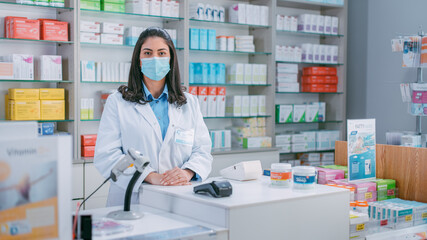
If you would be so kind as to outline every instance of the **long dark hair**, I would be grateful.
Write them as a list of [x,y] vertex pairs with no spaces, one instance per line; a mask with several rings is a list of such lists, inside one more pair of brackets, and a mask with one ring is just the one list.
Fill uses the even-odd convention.
[[123,85],[118,88],[118,91],[122,93],[123,99],[141,104],[145,104],[148,102],[144,92],[142,83],[143,79],[143,73],[141,72],[140,57],[141,47],[146,40],[151,37],[159,37],[163,39],[169,47],[170,57],[170,70],[166,76],[165,79],[168,89],[168,103],[174,103],[178,106],[182,106],[188,102],[184,94],[184,90],[181,84],[178,62],[176,51],[169,34],[163,29],[156,27],[150,27],[141,33],[136,43],[133,53],[130,71],[128,81],[128,85]]

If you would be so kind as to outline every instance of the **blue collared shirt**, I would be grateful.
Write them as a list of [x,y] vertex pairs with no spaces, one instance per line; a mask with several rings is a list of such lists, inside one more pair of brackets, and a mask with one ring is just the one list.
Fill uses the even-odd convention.
[[164,140],[169,124],[168,107],[168,90],[167,85],[166,83],[162,93],[158,98],[154,98],[143,82],[143,86],[147,101],[151,101],[149,103],[153,111],[160,126],[162,134],[162,139]]

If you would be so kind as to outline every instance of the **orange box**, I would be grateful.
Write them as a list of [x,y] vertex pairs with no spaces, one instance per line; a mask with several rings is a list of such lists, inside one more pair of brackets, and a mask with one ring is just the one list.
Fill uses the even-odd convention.
[[302,92],[337,92],[337,85],[331,84],[303,84],[302,87]]
[[197,91],[197,95],[200,96],[207,96],[208,94],[207,95],[208,91],[208,87],[198,87]]
[[68,41],[68,22],[64,22],[53,20],[42,20],[41,23],[41,40],[60,41]]
[[302,76],[302,84],[337,84],[338,82],[338,77],[336,76],[330,76],[314,75],[310,75],[308,76]]
[[307,67],[303,69],[303,75],[307,76],[308,75],[337,75],[337,71],[336,68],[332,67]]
[[9,24],[10,24],[10,31],[9,33],[11,37],[9,38],[25,39],[29,39],[40,40],[40,24],[39,20],[34,20],[18,18],[12,18]]
[[192,87],[189,87],[189,93],[195,96],[197,96],[197,93],[198,87],[194,86],[190,86]]
[[11,24],[10,24],[12,19],[14,18],[21,19],[28,19],[25,17],[10,16],[6,16],[5,18],[4,29],[4,33],[6,38],[11,38],[10,30],[11,28],[10,29]]
[[84,134],[86,135],[81,135],[81,146],[95,146],[97,138],[97,134]]
[[220,96],[225,96],[226,94],[226,87],[217,87],[217,95]]
[[95,147],[96,146],[82,146],[81,149],[81,156],[84,157],[94,157]]
[[217,87],[208,87],[208,95],[211,96],[216,96],[217,94]]
[[13,63],[9,62],[0,62],[0,79],[13,79]]

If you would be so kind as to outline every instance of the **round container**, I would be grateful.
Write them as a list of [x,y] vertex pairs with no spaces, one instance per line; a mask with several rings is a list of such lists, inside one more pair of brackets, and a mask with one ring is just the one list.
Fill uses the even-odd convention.
[[293,188],[296,189],[300,189],[305,190],[312,189],[315,187],[316,179],[316,171],[314,167],[308,166],[298,166],[293,168],[293,183],[294,181]]
[[356,209],[357,203],[355,202],[350,202],[350,210],[355,211],[356,211]]
[[227,36],[227,51],[235,51],[235,47],[234,42],[235,42],[234,40],[234,36]]
[[227,51],[227,37],[225,36],[218,36],[217,38],[216,36],[217,46],[217,50],[223,51]]
[[272,165],[271,163],[271,168],[270,173],[271,183],[273,186],[284,187],[289,187],[291,183],[292,175],[292,169],[291,164],[285,163],[273,163]]

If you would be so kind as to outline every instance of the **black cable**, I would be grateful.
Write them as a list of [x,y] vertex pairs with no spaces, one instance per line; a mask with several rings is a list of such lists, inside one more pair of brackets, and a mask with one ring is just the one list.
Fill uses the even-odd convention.
[[87,200],[95,193],[107,182],[112,178],[110,177],[108,177],[99,187],[86,198],[83,200],[79,207],[79,211],[81,207],[85,202]]
[[142,173],[138,171],[136,171],[130,181],[126,190],[125,198],[124,203],[124,210],[125,212],[129,212],[130,210],[131,198],[133,189],[136,182],[141,175]]

